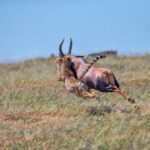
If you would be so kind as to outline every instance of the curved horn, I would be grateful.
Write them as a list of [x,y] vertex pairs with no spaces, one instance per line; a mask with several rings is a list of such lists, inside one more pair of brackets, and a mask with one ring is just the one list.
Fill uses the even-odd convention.
[[63,57],[64,55],[64,53],[62,51],[62,46],[64,42],[64,39],[63,39],[59,46],[59,57]]
[[70,37],[70,44],[68,52],[69,56],[71,54],[72,46],[72,39]]

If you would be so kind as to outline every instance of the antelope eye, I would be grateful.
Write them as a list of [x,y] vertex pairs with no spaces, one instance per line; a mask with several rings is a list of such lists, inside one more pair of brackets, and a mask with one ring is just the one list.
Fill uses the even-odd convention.
[[68,62],[72,61],[71,60],[68,56]]

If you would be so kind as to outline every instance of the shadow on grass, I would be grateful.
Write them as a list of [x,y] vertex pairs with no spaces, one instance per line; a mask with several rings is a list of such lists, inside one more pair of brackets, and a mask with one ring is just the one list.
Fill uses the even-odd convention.
[[117,107],[119,106],[114,105],[110,106],[103,105],[99,106],[95,106],[89,107],[88,106],[87,111],[89,115],[98,116],[102,116],[106,114],[115,113],[132,113],[134,110],[131,108],[126,109],[128,108],[122,108],[124,109]]

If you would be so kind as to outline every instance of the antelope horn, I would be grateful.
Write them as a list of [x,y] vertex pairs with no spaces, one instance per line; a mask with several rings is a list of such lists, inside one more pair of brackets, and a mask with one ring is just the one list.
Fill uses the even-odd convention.
[[68,52],[68,55],[72,54],[71,53],[72,47],[72,39],[70,37],[70,44]]
[[63,57],[64,55],[64,53],[62,51],[62,46],[64,42],[64,39],[63,39],[59,46],[59,57]]

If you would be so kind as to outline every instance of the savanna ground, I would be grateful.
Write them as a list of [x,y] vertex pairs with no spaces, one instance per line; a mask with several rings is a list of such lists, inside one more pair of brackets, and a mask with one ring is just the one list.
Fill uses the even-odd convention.
[[[75,96],[66,91],[63,83],[57,82],[56,71],[55,58],[29,60],[21,63],[4,64],[0,64],[0,149],[9,150],[45,149],[56,150],[136,150],[150,150],[150,56],[121,57],[114,56],[110,56],[105,59],[97,61],[96,65],[100,67],[105,67],[111,69],[115,74],[122,88],[130,97],[135,99],[137,103],[141,108],[140,110],[136,110],[120,95],[116,93],[107,93],[97,92],[97,94],[101,96],[101,100],[89,99],[85,100]],[[92,59],[86,59],[90,62]]]

